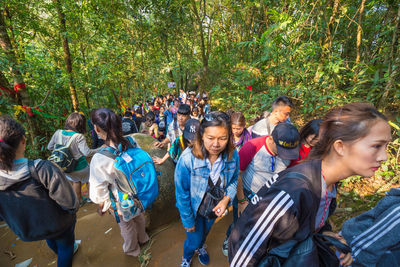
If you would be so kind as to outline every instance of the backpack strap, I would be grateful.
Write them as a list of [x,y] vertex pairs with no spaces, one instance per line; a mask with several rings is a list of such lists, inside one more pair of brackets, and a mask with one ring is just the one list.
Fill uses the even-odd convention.
[[108,146],[108,147],[103,148],[98,151],[98,153],[99,153],[112,159],[113,159],[114,161],[117,156],[117,150],[113,148]]
[[221,184],[221,178],[219,177],[217,182],[214,186],[213,180],[212,182],[210,175],[208,179],[208,184],[210,188],[216,187],[219,188]]
[[77,138],[78,134],[76,133],[72,135],[68,141],[66,145],[66,147],[70,147],[70,146],[75,139]]
[[182,153],[183,151],[184,149],[185,151],[185,146],[183,140],[183,136],[181,135],[180,134],[179,138],[182,149]]
[[[177,120],[178,119],[174,119],[174,125],[173,123],[174,128],[173,126],[174,129],[175,137],[178,137],[179,136],[179,132],[178,128],[179,126]],[[171,142],[173,142],[172,140]]]
[[112,208],[114,213],[114,216],[118,224],[119,222],[120,224],[120,220],[117,207],[116,204],[116,200],[112,192],[111,186],[110,184],[108,188],[109,192],[109,195],[111,203]]
[[[77,133],[74,133],[69,139],[65,146],[67,147],[71,147],[70,146],[74,140],[78,135]],[[57,144],[62,145],[62,131],[64,130],[58,130],[58,136],[57,140],[58,138]]]

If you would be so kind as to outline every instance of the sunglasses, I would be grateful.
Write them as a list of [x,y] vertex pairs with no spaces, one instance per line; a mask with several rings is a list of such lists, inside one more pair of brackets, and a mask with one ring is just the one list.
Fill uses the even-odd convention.
[[215,111],[205,114],[204,119],[209,122],[217,120],[219,121],[223,121],[227,122],[231,119],[229,117],[226,113],[219,111]]

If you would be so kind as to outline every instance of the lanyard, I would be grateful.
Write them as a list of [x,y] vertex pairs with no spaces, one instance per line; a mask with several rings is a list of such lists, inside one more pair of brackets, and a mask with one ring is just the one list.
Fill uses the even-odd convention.
[[[318,230],[321,229],[324,224],[324,220],[327,213],[328,208],[331,202],[331,200],[330,198],[328,202],[328,191],[327,186],[325,190],[326,191],[325,194],[325,198],[324,211],[323,215],[321,219],[321,221],[318,227]],[[322,169],[321,170],[321,174],[324,180],[326,186],[326,181],[326,180],[323,174]]]

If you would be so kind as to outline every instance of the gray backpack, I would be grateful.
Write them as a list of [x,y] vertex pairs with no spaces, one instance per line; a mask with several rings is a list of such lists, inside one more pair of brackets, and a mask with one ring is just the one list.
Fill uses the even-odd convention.
[[72,154],[69,148],[71,144],[76,138],[79,134],[73,134],[65,145],[62,144],[62,133],[61,130],[58,134],[58,141],[56,144],[54,149],[51,154],[48,158],[48,160],[55,164],[62,169],[65,173],[69,173],[74,171],[77,164],[77,161],[74,159]]

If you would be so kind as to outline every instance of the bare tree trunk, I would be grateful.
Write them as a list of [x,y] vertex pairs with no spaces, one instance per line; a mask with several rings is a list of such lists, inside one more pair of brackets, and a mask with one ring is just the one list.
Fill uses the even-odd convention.
[[0,45],[6,55],[7,59],[10,64],[9,68],[13,79],[14,87],[18,92],[18,97],[23,105],[29,106],[31,103],[22,75],[18,68],[18,64],[14,50],[12,46],[11,41],[8,35],[3,14],[4,14],[3,10],[0,10]]
[[[163,41],[164,49],[164,53],[169,64],[171,63],[168,47],[168,34],[163,32],[161,38],[164,42]],[[168,72],[172,82],[174,81],[174,78],[172,70],[170,68],[169,72]]]
[[366,0],[362,0],[361,3],[359,16],[358,23],[357,31],[356,48],[356,54],[357,52],[356,58],[356,62],[355,60],[356,65],[360,63],[360,50],[362,38],[362,17],[364,12]]
[[13,89],[11,85],[8,80],[3,73],[3,72],[0,71],[0,89],[4,91],[7,91],[11,97],[15,97],[15,94]]
[[65,64],[69,79],[69,87],[74,111],[77,112],[79,108],[79,104],[75,87],[74,82],[72,70],[72,63],[67,34],[65,16],[62,10],[62,6],[60,2],[60,0],[53,0],[56,5],[59,20],[60,30],[60,34],[62,37],[63,42],[64,58]]
[[392,37],[391,51],[388,62],[388,70],[389,78],[387,84],[386,84],[384,92],[380,100],[379,105],[380,107],[384,108],[385,103],[389,102],[388,101],[389,95],[391,91],[395,85],[395,79],[399,74],[399,72],[398,67],[393,70],[393,65],[395,65],[399,66],[400,60],[400,56],[398,52],[399,33],[400,29],[400,6],[398,9],[395,26]]
[[[27,106],[32,106],[32,102],[27,91],[25,83],[22,74],[18,68],[18,64],[15,53],[13,48],[8,34],[6,28],[4,17],[4,11],[0,8],[0,45],[4,52],[10,65],[9,67],[13,81],[15,91],[17,94],[17,99],[22,105]],[[31,139],[32,145],[34,145],[34,137],[36,132],[33,120],[27,115],[27,120],[30,133],[29,135]],[[7,80],[3,74],[2,80],[9,84]]]
[[[206,44],[205,35],[204,37],[203,21],[201,18],[199,13],[197,7],[195,0],[191,0],[192,9],[195,16],[195,23],[197,27],[197,33],[200,39],[201,49],[201,53],[203,65],[203,68],[201,72],[201,79],[199,85],[199,91],[201,95],[205,90],[206,84],[207,83],[208,67],[209,54],[210,50],[209,48],[210,43]],[[204,13],[206,13],[206,4],[204,1]]]

